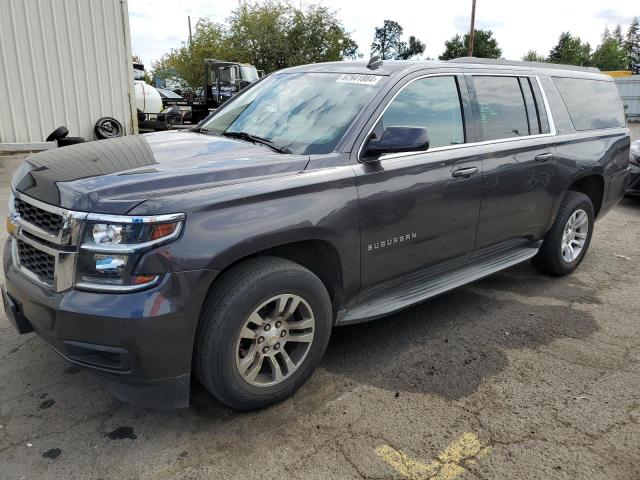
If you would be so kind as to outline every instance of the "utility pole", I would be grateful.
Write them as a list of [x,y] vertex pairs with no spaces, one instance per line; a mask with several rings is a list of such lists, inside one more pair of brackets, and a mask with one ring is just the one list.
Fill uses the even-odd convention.
[[[189,36],[189,46],[191,50],[192,44],[192,32],[190,16],[188,16],[188,20]],[[475,0],[474,1],[475,3]]]
[[469,35],[468,54],[469,58],[473,56],[474,43],[475,31],[475,16],[476,4],[476,0],[472,0],[472,7],[470,27]]

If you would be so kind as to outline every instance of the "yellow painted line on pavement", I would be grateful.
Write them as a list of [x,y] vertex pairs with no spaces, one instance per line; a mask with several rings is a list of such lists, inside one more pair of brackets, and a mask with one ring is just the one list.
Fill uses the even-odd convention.
[[423,463],[387,445],[381,446],[375,449],[376,454],[388,463],[400,474],[408,480],[452,480],[465,472],[464,462],[471,463],[491,453],[491,448],[484,445],[474,433],[466,432],[438,455],[436,460],[429,463]]

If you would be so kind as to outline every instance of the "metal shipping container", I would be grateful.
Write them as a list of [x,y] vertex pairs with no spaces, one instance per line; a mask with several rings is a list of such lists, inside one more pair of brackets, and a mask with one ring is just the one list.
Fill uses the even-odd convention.
[[614,79],[616,85],[619,91],[622,102],[625,107],[625,112],[629,120],[633,122],[640,122],[640,75],[633,75],[635,76],[623,77]]
[[137,126],[135,118],[135,101],[131,71],[131,51],[127,0],[0,0],[0,95],[2,106],[0,110],[0,144],[43,142],[49,133],[62,124],[70,130],[70,136],[80,136],[88,140],[94,140],[93,128],[98,119],[105,116],[114,117],[122,123],[126,133],[135,133]]

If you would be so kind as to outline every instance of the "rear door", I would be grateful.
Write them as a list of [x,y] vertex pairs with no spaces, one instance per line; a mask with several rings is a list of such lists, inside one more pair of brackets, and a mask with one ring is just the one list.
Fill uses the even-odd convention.
[[365,131],[379,136],[388,126],[415,126],[427,128],[431,144],[427,151],[393,154],[368,162],[359,161],[354,167],[357,177],[361,217],[362,289],[399,277],[411,271],[453,260],[465,261],[474,249],[481,194],[481,161],[464,144],[468,142],[469,132],[464,128],[471,115],[466,85],[462,75],[449,74],[424,76],[410,79],[390,93],[392,99],[380,108]]
[[561,194],[562,186],[559,177],[551,126],[544,99],[536,77],[528,75],[488,74],[467,75],[472,101],[476,128],[483,165],[483,189],[476,246],[476,254],[486,250],[498,250],[541,238],[548,227],[555,199]]

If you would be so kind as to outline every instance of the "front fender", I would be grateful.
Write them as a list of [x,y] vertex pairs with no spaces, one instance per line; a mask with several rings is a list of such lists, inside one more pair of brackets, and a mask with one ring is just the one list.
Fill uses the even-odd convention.
[[349,165],[335,168],[317,170],[266,182],[256,182],[243,188],[232,186],[225,192],[215,188],[207,199],[208,192],[191,193],[189,200],[195,207],[188,210],[183,234],[177,242],[158,248],[143,257],[137,268],[140,273],[158,273],[163,271],[210,270],[220,272],[235,262],[264,250],[306,240],[320,240],[328,243],[334,247],[341,261],[344,298],[357,292],[360,280],[360,232],[357,191],[353,171]]

